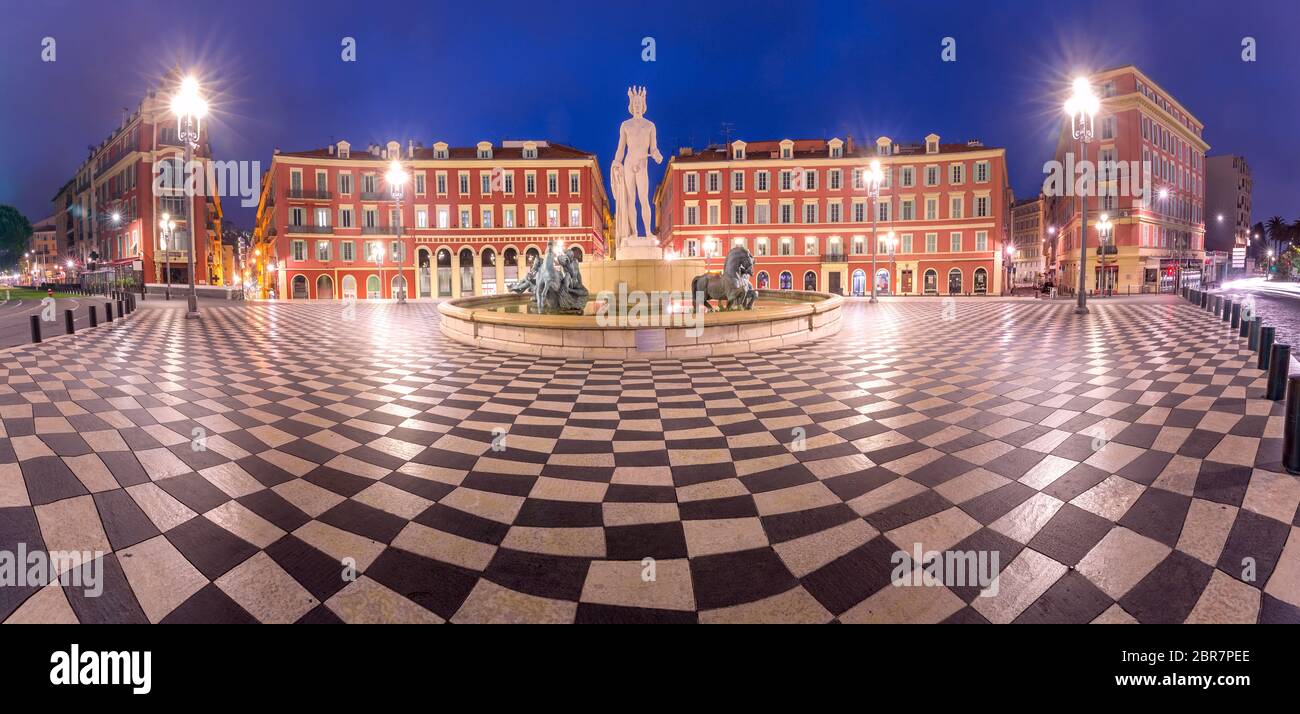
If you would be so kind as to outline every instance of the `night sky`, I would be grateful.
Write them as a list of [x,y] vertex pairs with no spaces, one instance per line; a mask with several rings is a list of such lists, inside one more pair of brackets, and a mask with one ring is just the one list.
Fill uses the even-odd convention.
[[[303,151],[346,137],[354,146],[393,139],[471,145],[479,140],[548,139],[596,152],[605,167],[615,147],[629,84],[647,84],[649,109],[664,154],[723,140],[727,122],[734,137],[749,140],[846,136],[914,141],[933,131],[948,141],[980,140],[1007,149],[1016,196],[1035,196],[1042,181],[1042,162],[1052,157],[1067,80],[1079,71],[1135,63],[1204,122],[1211,153],[1245,154],[1254,174],[1254,220],[1300,217],[1296,117],[1300,115],[1300,55],[1294,50],[1300,3],[1192,0],[1187,2],[826,2],[822,3],[720,2],[365,2],[268,0],[203,2],[0,0],[0,203],[12,203],[35,221],[52,212],[50,199],[86,156],[86,145],[101,142],[120,120],[122,107],[136,108],[145,88],[171,66],[195,69],[215,110],[210,125],[216,158],[269,162],[273,148]],[[227,214],[238,226],[251,227],[253,211],[227,202]],[[41,62],[41,41],[48,35],[57,40],[57,62]],[[340,61],[343,37],[356,38],[357,63]],[[940,62],[943,37],[956,39],[957,62]],[[1242,62],[1242,37],[1257,39],[1257,62]],[[656,38],[656,62],[642,62],[642,37]]]

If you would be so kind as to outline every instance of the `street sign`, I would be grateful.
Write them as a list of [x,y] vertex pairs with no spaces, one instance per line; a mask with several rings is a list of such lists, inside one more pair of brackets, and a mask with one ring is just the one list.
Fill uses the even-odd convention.
[[1244,269],[1246,261],[1246,247],[1233,247],[1231,255],[1231,265],[1235,268]]

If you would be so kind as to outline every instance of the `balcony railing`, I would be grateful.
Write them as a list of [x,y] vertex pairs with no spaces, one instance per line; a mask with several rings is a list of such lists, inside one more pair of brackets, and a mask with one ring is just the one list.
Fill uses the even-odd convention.
[[302,225],[295,225],[291,224],[287,226],[287,233],[302,233],[325,234],[331,233],[333,229],[332,226]]
[[361,191],[360,196],[361,200],[374,201],[378,200],[379,201],[392,200],[392,196],[390,192],[384,191]]
[[847,255],[841,252],[835,253],[826,253],[821,255],[821,262],[826,263],[840,263],[847,262]]
[[328,200],[332,198],[332,193],[327,190],[316,190],[290,189],[288,192],[288,198],[295,199],[315,199]]
[[362,226],[361,231],[363,235],[399,235],[398,229],[393,226]]

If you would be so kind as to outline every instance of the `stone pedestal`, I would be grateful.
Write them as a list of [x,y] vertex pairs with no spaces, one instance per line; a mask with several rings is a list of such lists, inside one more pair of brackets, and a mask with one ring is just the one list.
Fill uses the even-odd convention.
[[616,252],[617,260],[658,260],[663,258],[663,253],[655,237],[627,237],[620,243]]
[[626,283],[628,292],[640,291],[644,293],[674,291],[689,293],[691,281],[697,276],[705,272],[705,261],[699,258],[666,260],[662,259],[635,259],[622,258],[615,260],[590,262],[582,265],[583,281],[593,299],[602,291],[618,293],[620,283]]

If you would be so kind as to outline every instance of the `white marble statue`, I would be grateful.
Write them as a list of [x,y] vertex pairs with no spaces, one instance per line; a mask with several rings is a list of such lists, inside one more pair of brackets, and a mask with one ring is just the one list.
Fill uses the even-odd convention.
[[[626,253],[638,252],[632,248],[650,249],[657,252],[658,246],[652,232],[651,193],[649,183],[647,158],[652,158],[659,164],[664,159],[658,148],[654,123],[644,117],[646,109],[646,91],[644,87],[631,87],[628,92],[630,118],[621,123],[619,141],[611,168],[611,189],[616,206],[615,221],[615,234],[620,248],[625,248],[623,257],[637,257]],[[639,203],[644,233],[637,235],[637,207]]]

